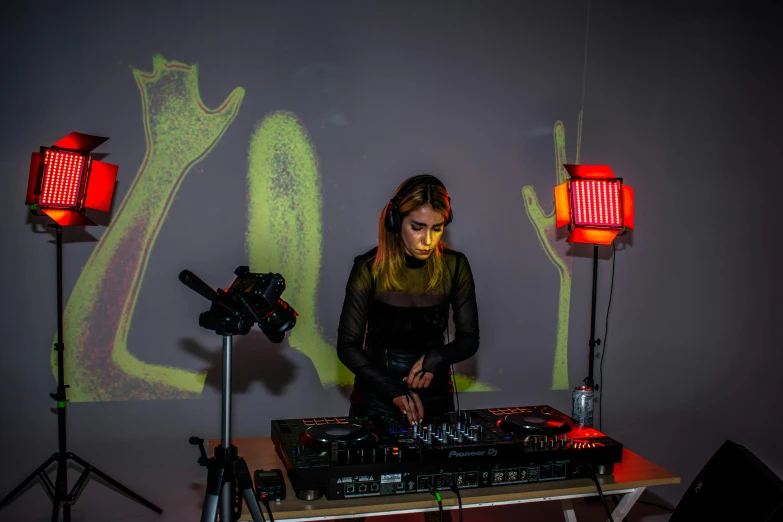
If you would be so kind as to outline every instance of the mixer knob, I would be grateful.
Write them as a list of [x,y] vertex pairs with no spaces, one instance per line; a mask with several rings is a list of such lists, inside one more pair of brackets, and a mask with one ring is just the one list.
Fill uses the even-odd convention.
[[429,423],[431,424],[428,424],[427,428],[428,432],[432,433],[433,429],[433,424]]
[[457,431],[461,431],[462,425],[461,427],[461,422],[458,422],[456,428]]
[[447,433],[449,428],[448,424],[444,422],[442,425],[442,431]]

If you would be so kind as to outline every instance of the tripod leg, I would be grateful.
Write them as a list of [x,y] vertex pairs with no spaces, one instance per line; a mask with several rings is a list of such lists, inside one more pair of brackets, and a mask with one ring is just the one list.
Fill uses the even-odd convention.
[[45,476],[46,470],[57,458],[57,454],[54,454],[49,458],[23,481],[10,493],[0,501],[0,511],[7,505],[22,491],[37,477],[40,475]]
[[215,522],[217,517],[220,493],[223,487],[224,479],[224,468],[213,459],[209,459],[206,464],[208,471],[207,483],[204,501],[202,511],[201,522]]
[[[233,480],[226,480],[224,479],[220,494],[220,521],[233,521],[234,519],[235,485]],[[224,477],[224,478],[231,479],[234,477]]]
[[254,492],[252,479],[246,461],[239,456],[235,461],[235,474],[239,484],[239,488],[243,493],[254,522],[266,522]]
[[[153,504],[128,488],[82,459],[73,453],[69,452],[67,455],[68,458],[73,460],[111,485],[115,488],[143,505],[149,509],[159,514],[162,514],[162,509]],[[80,481],[80,485],[85,482]],[[71,496],[75,496],[72,492]]]

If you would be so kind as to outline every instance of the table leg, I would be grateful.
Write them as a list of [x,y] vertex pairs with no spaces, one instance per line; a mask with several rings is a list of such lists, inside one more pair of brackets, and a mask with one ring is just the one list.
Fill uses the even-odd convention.
[[562,499],[560,500],[566,522],[577,522],[571,499]]
[[646,488],[644,487],[640,487],[632,490],[631,492],[624,495],[612,514],[612,519],[616,522],[623,521],[629,512]]

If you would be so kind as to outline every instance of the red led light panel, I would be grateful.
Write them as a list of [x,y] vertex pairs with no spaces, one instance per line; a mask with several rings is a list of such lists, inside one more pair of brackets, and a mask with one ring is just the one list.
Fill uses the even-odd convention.
[[577,226],[588,226],[612,228],[623,228],[622,195],[622,184],[620,180],[603,179],[587,180],[571,180],[571,199],[573,224]]
[[41,192],[38,203],[43,207],[78,208],[80,203],[86,160],[85,155],[71,152],[46,149],[44,156],[44,168],[41,185]]

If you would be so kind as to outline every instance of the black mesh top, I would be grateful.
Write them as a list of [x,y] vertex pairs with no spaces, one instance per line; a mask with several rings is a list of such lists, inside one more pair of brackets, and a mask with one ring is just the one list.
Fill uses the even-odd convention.
[[[450,365],[467,359],[477,351],[479,344],[479,325],[473,276],[467,258],[461,253],[447,249],[443,253],[446,262],[447,274],[442,288],[426,291],[428,280],[426,262],[407,255],[404,276],[405,292],[377,292],[371,269],[377,248],[355,258],[348,282],[338,329],[337,352],[339,359],[355,374],[357,383],[369,388],[389,400],[408,392],[407,384],[391,376],[372,354],[385,350],[426,355],[422,366],[436,375],[445,373]],[[452,308],[455,331],[455,340],[444,346],[444,333],[448,325],[449,304]]]

